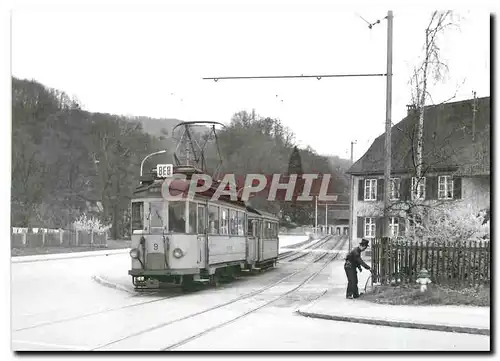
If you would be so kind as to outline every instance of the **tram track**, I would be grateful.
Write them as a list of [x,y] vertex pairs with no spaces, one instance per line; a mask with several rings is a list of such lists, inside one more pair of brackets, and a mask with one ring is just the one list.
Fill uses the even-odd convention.
[[329,240],[331,236],[328,236],[323,239],[302,250],[297,252],[299,255],[291,259],[288,259],[287,262],[293,262],[297,260],[301,259],[313,253],[312,251],[317,249],[321,247],[326,244]]
[[[175,298],[187,295],[185,292],[180,292],[182,293],[162,297],[152,300],[142,301],[135,303],[118,307],[111,307],[97,311],[89,312],[84,314],[73,316],[51,321],[38,323],[37,324],[19,328],[11,330],[14,332],[22,331],[39,328],[40,327],[49,326],[66,322],[70,322],[94,316],[100,315],[105,313],[118,311],[132,308],[163,301],[174,298]],[[125,298],[125,300],[131,300],[139,298],[145,295],[155,296],[157,294],[161,293],[162,291],[155,290],[147,293],[141,293],[133,294]],[[273,286],[275,284],[273,282],[269,287]],[[240,299],[236,299],[234,302],[238,301]],[[192,293],[197,293],[195,292],[191,292],[187,294]],[[247,297],[251,297],[253,293],[252,294]],[[282,281],[281,278],[278,282]]]
[[[286,260],[290,262],[303,256],[310,253],[309,252],[308,250],[313,249],[318,247],[318,244],[323,244],[330,239],[331,236],[326,236],[314,241],[308,241],[311,243],[302,249],[298,250],[291,250],[286,252],[286,253],[279,255],[278,260],[279,261],[281,261]],[[287,260],[288,259],[287,258],[295,256],[295,255],[299,255],[301,256],[290,260]]]
[[[166,328],[174,324],[184,321],[192,320],[199,316],[207,314],[214,311],[220,310],[230,305],[232,305],[240,301],[246,300],[259,295],[279,285],[294,276],[309,269],[311,265],[317,263],[327,255],[332,254],[329,260],[316,271],[302,281],[291,289],[268,301],[243,313],[238,316],[227,321],[216,325],[196,334],[172,344],[161,350],[169,350],[178,347],[199,337],[209,332],[213,331],[259,310],[260,309],[273,303],[297,290],[315,277],[321,272],[334,260],[338,257],[339,253],[330,253],[329,250],[316,258],[306,266],[280,279],[276,282],[267,285],[259,289],[242,295],[223,303],[218,304],[198,312],[181,317],[177,319],[167,321],[130,334],[92,349],[92,351],[100,350],[117,344],[126,340],[145,335],[152,332]],[[343,247],[346,241],[345,237],[339,237],[333,244],[332,249],[339,247]],[[324,244],[335,236],[328,236],[324,242],[317,242]]]
[[[182,296],[182,294],[177,295],[173,295],[164,297],[157,299],[145,301],[113,308],[109,308],[98,311],[91,312],[80,315],[65,318],[53,321],[39,323],[34,325],[24,327],[11,330],[14,332],[23,331],[37,328],[47,326],[49,326],[61,323],[74,321],[106,313],[127,309],[144,305],[163,301],[167,299],[174,298]],[[125,300],[138,299],[137,295],[131,295],[133,296],[126,297]]]
[[[264,302],[263,304],[227,321],[209,328],[197,334],[170,345],[160,350],[165,351],[172,350],[190,342],[210,332],[214,331],[232,323],[262,309],[291,294],[299,289],[313,279],[319,274],[333,261],[339,256],[339,253],[334,253],[328,261],[304,280],[290,290],[283,293],[269,301]],[[344,245],[347,239],[342,237],[333,245],[332,249],[335,249],[340,242],[340,248]],[[327,255],[331,253],[326,252],[313,261],[313,263],[317,263]]]

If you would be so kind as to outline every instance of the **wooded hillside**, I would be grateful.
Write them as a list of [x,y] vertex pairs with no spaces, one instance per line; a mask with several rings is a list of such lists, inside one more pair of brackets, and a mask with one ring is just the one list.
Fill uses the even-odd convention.
[[[128,230],[130,197],[138,179],[141,160],[148,154],[161,149],[167,149],[168,153],[154,158],[144,164],[147,171],[159,162],[171,163],[175,144],[170,137],[171,127],[180,121],[175,119],[157,119],[145,117],[128,117],[84,111],[77,102],[62,91],[48,88],[37,82],[12,78],[12,172],[11,217],[12,226],[27,227],[67,227],[82,213],[97,215],[106,224],[112,224],[112,237],[116,239],[124,236]],[[287,173],[294,146],[294,134],[278,120],[242,111],[234,115],[229,125],[218,134],[220,149],[223,159],[223,173],[232,172],[243,175],[249,173]],[[348,183],[344,173],[350,162],[337,158],[320,156],[311,148],[299,149],[303,172],[332,173],[334,192],[344,193],[341,198],[347,199]],[[255,205],[277,212],[285,206],[277,202],[270,204],[264,200],[253,200]],[[208,166],[217,158],[214,146],[207,150]],[[310,205],[300,204],[297,206],[309,209]],[[307,217],[301,216],[301,222],[307,223]]]

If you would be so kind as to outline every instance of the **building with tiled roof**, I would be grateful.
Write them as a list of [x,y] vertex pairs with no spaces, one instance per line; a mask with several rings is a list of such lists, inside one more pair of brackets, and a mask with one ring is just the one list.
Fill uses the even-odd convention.
[[[459,201],[477,210],[490,208],[490,97],[485,97],[425,107],[423,132],[422,179],[419,183],[416,177],[416,154],[418,113],[410,108],[406,117],[391,128],[391,175],[393,182],[391,189],[391,198],[392,202],[412,200],[417,197],[430,204],[437,201]],[[353,222],[354,238],[370,238],[380,235],[381,223],[381,213],[384,196],[384,158],[385,134],[381,134],[372,144],[368,150],[348,171],[353,177],[351,193],[353,200]],[[390,222],[391,227],[398,235],[408,225],[406,220],[393,215]]]

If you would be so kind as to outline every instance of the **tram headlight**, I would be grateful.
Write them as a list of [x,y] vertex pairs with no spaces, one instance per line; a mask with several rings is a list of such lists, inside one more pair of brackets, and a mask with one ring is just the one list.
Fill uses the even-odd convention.
[[136,259],[140,258],[139,257],[139,250],[135,248],[133,249],[131,249],[129,253],[131,258]]
[[176,258],[180,258],[184,256],[184,255],[183,251],[179,248],[177,248],[173,250],[173,256]]

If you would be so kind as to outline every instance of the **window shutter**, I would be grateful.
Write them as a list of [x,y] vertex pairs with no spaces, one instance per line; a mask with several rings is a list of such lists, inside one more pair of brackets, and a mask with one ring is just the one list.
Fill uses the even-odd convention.
[[376,238],[380,239],[383,235],[383,222],[384,218],[382,217],[378,217],[380,218],[376,218],[375,233]]
[[426,177],[426,183],[425,188],[426,186],[425,193],[426,199],[437,199],[438,197],[438,177]]
[[378,201],[382,201],[384,196],[384,179],[377,179],[377,199]]
[[362,217],[357,217],[357,236],[358,238],[362,238],[364,235],[364,218]]
[[401,200],[406,201],[410,200],[410,194],[411,182],[411,178],[403,178],[401,179],[400,188],[400,192]]
[[461,199],[462,191],[462,178],[458,177],[457,178],[453,178],[453,198],[456,199]]
[[358,201],[363,201],[364,199],[364,180],[362,179],[360,179],[358,183]]
[[398,222],[399,220],[399,236],[404,236],[405,232],[406,218],[402,217],[399,217]]

